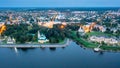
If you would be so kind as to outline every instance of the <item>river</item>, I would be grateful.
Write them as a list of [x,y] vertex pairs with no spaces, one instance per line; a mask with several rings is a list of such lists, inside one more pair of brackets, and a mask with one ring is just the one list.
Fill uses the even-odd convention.
[[120,68],[120,53],[118,52],[95,52],[91,49],[85,49],[76,44],[75,42],[71,41],[69,45],[70,46],[68,46],[64,48],[43,48],[27,49],[18,49],[18,53],[16,53],[14,49],[10,48],[0,48],[0,68]]

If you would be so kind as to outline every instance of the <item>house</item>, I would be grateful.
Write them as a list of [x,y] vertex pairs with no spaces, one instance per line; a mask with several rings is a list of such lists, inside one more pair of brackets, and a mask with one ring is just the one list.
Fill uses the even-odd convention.
[[14,38],[8,37],[7,42],[7,44],[15,44],[15,42],[16,42]]

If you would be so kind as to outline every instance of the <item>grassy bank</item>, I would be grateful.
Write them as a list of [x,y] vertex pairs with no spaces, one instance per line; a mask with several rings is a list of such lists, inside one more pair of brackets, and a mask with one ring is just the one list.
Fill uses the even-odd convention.
[[[85,47],[90,48],[94,48],[98,46],[99,44],[94,43],[90,42],[85,39],[77,37],[76,32],[72,31],[71,34],[73,36],[72,39],[83,45]],[[106,50],[115,50],[113,51],[117,50],[120,50],[120,46],[112,46],[104,45],[100,47],[101,49]],[[97,35],[99,34],[95,33],[93,33]]]
[[106,50],[114,50],[115,51],[120,50],[120,46],[107,46],[103,45],[105,46],[101,46],[101,49]]
[[84,46],[88,48],[93,48],[97,47],[97,45],[93,43],[89,42],[82,38],[77,37],[76,32],[74,31],[71,32],[72,38],[75,42],[76,41]]
[[87,35],[92,36],[113,36],[115,35],[111,34],[100,32],[92,31],[94,32],[87,33]]

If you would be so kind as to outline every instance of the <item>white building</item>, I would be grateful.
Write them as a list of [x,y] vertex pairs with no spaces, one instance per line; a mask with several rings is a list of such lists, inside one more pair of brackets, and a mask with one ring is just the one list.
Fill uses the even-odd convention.
[[7,42],[7,44],[15,44],[15,42],[16,42],[14,38],[8,37]]
[[38,30],[38,42],[41,43],[49,42],[49,41],[46,37],[45,35],[41,34],[40,33]]
[[98,42],[99,43],[103,42],[107,44],[118,44],[119,41],[113,38],[108,38],[102,37],[92,36],[88,39],[90,39],[90,41]]
[[78,32],[82,32],[83,34],[84,30],[80,27],[78,31]]

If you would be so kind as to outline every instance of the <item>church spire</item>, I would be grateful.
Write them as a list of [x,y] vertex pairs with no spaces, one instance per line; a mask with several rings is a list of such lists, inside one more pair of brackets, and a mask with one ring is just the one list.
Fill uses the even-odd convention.
[[40,32],[38,30],[38,40],[40,37]]

